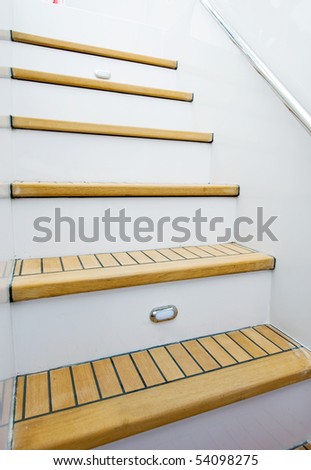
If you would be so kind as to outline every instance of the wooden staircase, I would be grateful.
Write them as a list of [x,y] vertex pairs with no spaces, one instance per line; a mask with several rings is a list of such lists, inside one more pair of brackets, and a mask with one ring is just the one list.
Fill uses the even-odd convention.
[[[88,356],[83,363],[67,365],[33,373],[18,375],[14,416],[13,449],[90,449],[177,421],[197,415],[300,382],[311,378],[311,353],[299,343],[268,323],[254,326],[244,325],[233,331],[211,334],[207,327],[202,332],[202,336],[185,340],[187,333],[179,341],[134,351],[128,351],[91,360]],[[62,297],[74,294],[88,294],[122,288],[198,279],[228,275],[272,271],[275,267],[275,258],[231,241],[225,244],[172,246],[165,248],[148,247],[144,249],[74,255],[26,257],[16,260],[11,288],[11,301],[20,305],[25,301],[52,302],[52,297]],[[18,201],[45,198],[72,198],[72,204],[77,204],[78,198],[144,197],[209,197],[226,199],[239,196],[241,190],[237,184],[212,184],[108,183],[100,181],[102,169],[99,169],[99,182],[80,181],[16,181],[11,184],[12,198]],[[181,141],[184,145],[213,143],[214,133],[87,122],[79,122],[13,115],[10,120],[13,132],[37,131],[146,139],[170,141]],[[72,87],[109,93],[117,93],[185,102],[189,107],[194,98],[194,93],[112,82],[13,67],[11,71],[12,79],[54,86]],[[11,41],[175,70],[178,65],[177,61],[115,50],[13,31]],[[208,298],[202,298],[200,302],[208,304]],[[108,332],[116,337],[118,332]]]

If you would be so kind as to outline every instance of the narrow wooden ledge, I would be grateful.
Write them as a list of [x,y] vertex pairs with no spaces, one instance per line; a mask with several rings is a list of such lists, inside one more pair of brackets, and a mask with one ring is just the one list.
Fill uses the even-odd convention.
[[289,337],[270,325],[259,325],[229,332],[182,341],[172,344],[164,345],[72,366],[18,377],[13,449],[90,449],[183,419],[212,410],[311,378],[311,353]]
[[239,194],[239,185],[215,185],[211,184],[203,185],[154,184],[129,184],[107,183],[84,183],[40,182],[33,182],[17,181],[12,184],[12,198],[19,198],[83,197],[237,197]]
[[85,255],[78,257],[46,258],[40,259],[18,260],[16,266],[11,291],[13,301],[20,301],[105,290],[125,287],[193,279],[232,274],[274,269],[275,259],[271,256],[255,252],[239,245],[230,243],[222,245],[176,248],[107,254]]
[[163,58],[160,58],[122,51],[109,49],[91,45],[87,45],[53,38],[49,38],[21,32],[12,31],[11,36],[13,41],[32,45],[41,46],[73,52],[81,53],[126,61],[171,69],[177,69],[178,64],[176,60],[172,60]]
[[12,68],[12,78],[19,80],[29,81],[49,84],[76,87],[102,91],[112,92],[150,97],[189,102],[193,102],[193,93],[149,87],[119,83],[109,81],[71,76],[28,70],[17,68]]
[[71,133],[76,133],[114,136],[123,137],[129,137],[155,139],[184,141],[206,143],[211,143],[213,140],[213,134],[209,133],[186,131],[159,129],[134,127],[115,125],[88,123],[42,119],[16,116],[12,116],[11,123],[13,129],[17,129],[39,131],[47,131]]

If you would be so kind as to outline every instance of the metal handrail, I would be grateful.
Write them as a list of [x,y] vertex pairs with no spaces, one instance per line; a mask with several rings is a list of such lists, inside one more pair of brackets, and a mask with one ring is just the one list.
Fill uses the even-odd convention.
[[216,8],[210,0],[201,0],[202,4],[222,28],[233,42],[243,53],[251,64],[256,70],[266,81],[288,109],[296,118],[305,129],[311,134],[311,115],[292,94],[287,88],[274,74],[256,54],[244,40],[225,19]]

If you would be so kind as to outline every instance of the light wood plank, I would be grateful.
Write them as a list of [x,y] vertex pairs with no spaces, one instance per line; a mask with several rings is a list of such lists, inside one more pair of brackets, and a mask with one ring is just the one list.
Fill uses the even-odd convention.
[[234,340],[252,356],[256,358],[262,357],[267,355],[267,353],[254,343],[248,338],[240,332],[238,331],[234,331],[229,333],[228,332],[228,336]]
[[110,359],[106,359],[102,360],[93,362],[93,365],[99,385],[102,397],[106,398],[118,395],[123,393],[120,384],[113,367]]
[[79,257],[84,268],[84,269],[88,269],[97,268],[101,267],[101,265],[95,256],[96,255],[80,255]]
[[150,353],[154,359],[167,381],[170,381],[185,377],[180,369],[173,360],[168,353],[164,347],[155,348],[150,350]]
[[213,245],[209,248],[213,248],[225,254],[230,256],[231,255],[235,255],[238,253],[229,247],[228,245],[214,244],[216,245]]
[[264,325],[259,326],[255,327],[255,330],[261,334],[275,344],[280,348],[283,350],[286,350],[294,348],[295,346],[287,340]]
[[311,353],[304,348],[264,358],[192,377],[182,380],[104,401],[87,406],[52,414],[26,422],[20,422],[15,425],[14,442],[14,449],[90,449],[167,424],[265,393],[292,384],[311,378]]
[[215,336],[215,340],[230,354],[239,362],[247,361],[252,359],[251,355],[246,352],[231,339],[231,338],[224,334],[219,335]]
[[14,278],[12,286],[12,295],[14,301],[26,300],[64,295],[75,293],[90,292],[101,290],[182,280],[200,278],[253,271],[270,270],[274,268],[274,258],[260,253],[254,253],[247,255],[240,255],[234,256],[234,262],[232,262],[233,257],[228,256],[161,263],[120,267],[104,268],[30,276],[20,276]]
[[149,264],[154,262],[154,261],[141,251],[131,251],[130,254],[133,259],[139,264]]
[[108,254],[98,254],[97,257],[104,267],[113,267],[120,266],[120,264],[118,262],[111,254],[107,253]]
[[15,412],[14,421],[18,421],[23,419],[24,401],[24,394],[25,376],[20,376],[17,378],[16,393],[16,399]]
[[234,185],[189,185],[167,184],[140,184],[114,183],[56,182],[45,182],[17,181],[12,184],[12,194],[14,198],[20,198],[83,197],[197,197],[199,196],[204,197],[235,196],[238,186]]
[[64,256],[66,257],[62,257],[62,261],[64,268],[65,272],[66,271],[82,270],[83,269],[78,257],[76,256]]
[[245,247],[235,243],[229,243],[227,246],[238,253],[243,254],[247,254],[256,252],[257,251],[250,248]]
[[181,256],[185,259],[194,259],[198,258],[198,256],[182,247],[179,247],[175,248],[171,248],[171,251],[173,251]]
[[121,381],[125,391],[129,392],[145,388],[145,387],[129,355],[122,356],[115,356],[112,360],[118,372]]
[[16,276],[20,275],[20,273],[22,261],[23,260],[20,259],[16,260],[16,262],[14,270],[14,276]]
[[99,400],[99,395],[94,377],[90,363],[85,363],[77,366],[73,366],[72,369],[78,404],[83,404],[93,402]]
[[208,354],[196,340],[191,340],[189,341],[183,342],[183,343],[185,347],[192,355],[200,365],[201,367],[204,371],[208,371],[213,370],[219,368],[219,366],[215,360]]
[[192,93],[173,90],[162,89],[151,87],[141,86],[87,78],[81,77],[64,75],[17,68],[12,68],[12,77],[16,79],[58,85],[84,88],[102,91],[113,92],[151,97],[189,102],[193,101],[193,95]]
[[137,352],[132,354],[133,359],[141,374],[145,382],[148,387],[160,384],[165,382],[165,381],[161,374],[154,363],[147,351]]
[[199,248],[209,254],[213,256],[224,256],[224,253],[219,250],[216,249],[214,245],[214,247],[207,245],[200,245]]
[[298,347],[302,345],[301,344],[293,339],[293,338],[288,335],[287,335],[283,332],[277,328],[270,324],[266,326],[271,329],[276,333],[281,336],[285,339],[287,340],[294,345]]
[[75,52],[110,58],[119,60],[123,60],[172,69],[177,69],[177,61],[163,58],[159,58],[128,52],[109,49],[92,45],[87,45],[53,38],[49,38],[31,34],[24,33],[22,32],[12,31],[12,40],[18,42],[58,49]]
[[75,400],[73,386],[69,367],[59,369],[50,371],[51,395],[52,406],[52,410],[55,411],[61,410],[75,406]]
[[198,365],[181,345],[182,344],[172,344],[168,346],[167,345],[167,349],[174,358],[177,363],[186,376],[189,376],[201,373],[202,372],[202,368],[198,366]]
[[270,341],[258,333],[258,332],[251,328],[246,328],[248,329],[242,329],[241,331],[258,345],[269,354],[273,354],[277,353],[281,351],[282,350]]
[[24,275],[40,274],[41,272],[41,259],[25,259],[27,260],[23,260],[22,266],[22,270],[21,274]]
[[154,139],[185,141],[207,143],[212,143],[214,134],[210,133],[173,130],[146,128],[104,124],[88,123],[43,119],[26,117],[12,116],[12,126],[14,129],[35,130],[61,132],[89,134],[125,137],[130,137]]
[[127,253],[123,252],[119,252],[117,253],[113,253],[113,255],[122,266],[126,266],[135,265],[138,263]]
[[29,418],[37,416],[44,414],[49,413],[50,409],[49,397],[48,382],[48,376],[47,372],[32,375],[28,375],[26,379],[26,391],[25,414],[25,418]]
[[224,350],[213,338],[214,337],[206,337],[204,338],[197,339],[204,347],[216,360],[223,367],[229,366],[235,364],[236,364],[237,361]]
[[305,443],[305,446],[307,450],[311,450],[311,443],[307,443],[306,445]]
[[147,250],[143,252],[155,262],[165,262],[169,261],[168,259],[159,252],[156,250]]
[[60,258],[43,258],[43,272],[46,273],[61,272],[62,270],[62,266],[60,260]]
[[173,250],[164,248],[165,249],[161,249],[157,250],[159,253],[163,255],[171,261],[184,260],[184,258],[175,252]]
[[187,245],[187,250],[201,258],[208,258],[213,256],[213,255],[205,251],[198,247],[192,246],[188,247]]

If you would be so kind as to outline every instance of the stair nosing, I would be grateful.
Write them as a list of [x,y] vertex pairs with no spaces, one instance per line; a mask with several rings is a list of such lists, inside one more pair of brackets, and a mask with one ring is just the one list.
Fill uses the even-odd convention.
[[11,38],[13,42],[17,42],[67,51],[72,52],[81,53],[114,59],[127,61],[146,65],[166,68],[176,70],[178,66],[178,62],[175,60],[160,58],[122,51],[114,50],[97,46],[87,45],[60,39],[53,38],[49,38],[32,34],[14,31],[11,31]]
[[107,183],[85,182],[47,182],[25,181],[16,181],[12,183],[12,198],[39,198],[80,197],[235,197],[239,196],[240,190],[239,185],[199,184],[155,184],[133,183]]
[[39,83],[79,88],[125,94],[131,94],[136,96],[140,96],[164,99],[186,102],[193,102],[193,93],[159,88],[144,86],[95,79],[65,75],[54,73],[37,71],[13,67],[11,75],[13,79],[18,80]]
[[11,129],[37,131],[42,131],[85,134],[92,135],[101,135],[117,137],[143,138],[150,139],[166,140],[205,143],[212,143],[214,138],[213,133],[164,129],[117,125],[94,123],[87,123],[39,118],[16,116],[11,116]]

